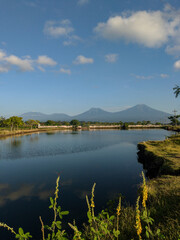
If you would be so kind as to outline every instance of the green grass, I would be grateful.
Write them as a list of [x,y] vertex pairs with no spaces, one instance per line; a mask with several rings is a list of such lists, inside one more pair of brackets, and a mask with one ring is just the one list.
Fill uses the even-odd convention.
[[153,167],[154,166],[161,166],[159,171],[160,175],[156,178],[152,179],[148,181],[148,189],[149,197],[148,199],[151,216],[155,219],[157,228],[161,229],[166,239],[180,239],[180,176],[180,134],[175,134],[168,138],[163,141],[150,141],[139,143],[138,147],[142,153],[145,162],[148,158],[149,164],[154,163]]
[[175,176],[165,175],[158,178],[152,179],[148,182],[149,204],[151,215],[156,221],[156,225],[163,233],[166,237],[166,239],[178,239],[178,236],[180,236],[180,176]]
[[141,150],[143,148],[145,155],[147,154],[151,155],[152,161],[154,161],[158,162],[158,160],[163,160],[163,164],[162,167],[167,174],[179,174],[180,172],[180,134],[176,135],[174,135],[170,137],[163,141],[150,141],[139,143],[138,146]]

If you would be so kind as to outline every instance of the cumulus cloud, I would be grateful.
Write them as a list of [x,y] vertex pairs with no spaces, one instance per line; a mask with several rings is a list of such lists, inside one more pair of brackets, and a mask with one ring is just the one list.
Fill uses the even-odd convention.
[[150,48],[156,48],[160,47],[164,44],[169,43],[180,35],[180,23],[179,12],[171,9],[171,8],[166,6],[165,11],[140,11],[128,13],[124,13],[121,15],[110,17],[106,22],[98,23],[94,30],[98,35],[106,39],[113,40],[118,40],[123,39],[128,42],[132,42],[140,44]]
[[29,56],[23,57],[25,58],[20,58],[14,55],[12,55],[8,56],[4,50],[0,49],[0,62],[2,62],[1,66],[0,67],[0,72],[7,72],[9,71],[11,66],[16,66],[18,67],[20,71],[24,72],[25,71],[32,71],[34,70],[33,66],[33,62]]
[[54,66],[57,65],[57,62],[55,61],[51,58],[45,55],[41,55],[43,56],[39,56],[36,62],[39,64],[44,65]]
[[74,30],[71,24],[70,20],[66,19],[67,20],[57,21],[47,21],[45,24],[44,29],[44,33],[52,37],[56,38],[64,36],[67,36],[74,31]]
[[118,59],[118,54],[109,54],[105,55],[105,61],[111,63],[113,63],[117,61]]
[[7,63],[10,63],[8,64],[13,65],[19,67],[19,68],[22,72],[29,71],[33,71],[34,69],[32,65],[33,61],[32,60],[28,58],[26,59],[22,59],[14,55],[9,55],[11,56],[6,57],[6,59],[5,59]]
[[66,74],[70,75],[71,74],[71,70],[70,69],[60,68],[60,72]]
[[180,70],[180,60],[179,60],[174,63],[174,67],[176,70]]
[[45,24],[44,29],[44,33],[47,35],[52,37],[53,38],[65,38],[64,42],[63,43],[64,46],[75,45],[78,41],[82,41],[82,39],[78,36],[74,34],[74,29],[70,20],[66,19],[65,20],[59,21],[47,21]]
[[28,55],[23,57],[19,57],[15,55],[7,55],[6,52],[1,49],[0,50],[0,73],[7,72],[13,68],[11,67],[15,67],[22,72],[34,71],[36,66],[39,70],[40,70],[44,72],[46,70],[41,66],[52,66],[50,67],[57,65],[57,62],[55,61],[51,58],[45,55],[38,56],[38,58],[36,59],[32,59],[31,56]]
[[78,0],[77,4],[78,2],[78,5],[84,5],[88,3],[90,1],[88,0]]
[[74,62],[74,64],[78,65],[81,64],[92,64],[94,62],[93,58],[87,58],[81,55],[77,56],[77,57]]

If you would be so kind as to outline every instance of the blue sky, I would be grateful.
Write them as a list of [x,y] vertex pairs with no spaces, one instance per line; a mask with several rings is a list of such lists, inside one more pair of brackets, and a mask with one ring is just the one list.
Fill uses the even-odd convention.
[[167,1],[163,0],[110,0],[0,0],[0,7],[0,115],[5,116],[17,115],[31,111],[47,113],[66,113],[70,115],[74,115],[87,110],[92,107],[99,107],[105,110],[115,112],[142,103],[154,108],[171,113],[175,108],[180,114],[180,99],[176,99],[172,89],[176,84],[180,86],[180,0]]

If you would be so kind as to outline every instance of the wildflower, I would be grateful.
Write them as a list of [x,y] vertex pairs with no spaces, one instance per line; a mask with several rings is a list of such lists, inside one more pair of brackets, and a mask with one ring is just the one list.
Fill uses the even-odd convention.
[[143,197],[142,204],[145,209],[146,207],[146,202],[148,198],[148,191],[145,178],[144,174],[142,171],[143,181]]
[[94,201],[94,192],[96,184],[95,182],[92,188],[92,192],[91,195],[92,193],[91,200],[91,205],[92,217],[95,222],[95,220],[94,216],[95,218],[94,213],[95,204]]
[[0,227],[2,227],[6,228],[14,234],[16,235],[15,230],[14,232],[13,228],[9,227],[7,224],[0,222]]
[[55,193],[55,202],[54,200],[55,204],[55,208],[57,204],[58,195],[59,189],[59,181],[60,177],[59,175],[56,181],[56,189],[54,195]]
[[96,184],[95,182],[92,188],[92,192],[91,203],[91,207],[94,208],[95,208],[94,197],[94,192]]
[[91,214],[91,210],[88,197],[86,194],[86,201],[88,206],[88,210]]
[[139,203],[140,197],[141,196],[139,196],[136,203],[136,226],[135,227],[137,231],[137,235],[139,236],[139,240],[143,239],[141,238],[142,228],[140,217]]
[[81,240],[82,238],[81,237],[81,233],[76,226],[72,225],[73,224],[68,223],[70,227],[74,230],[74,238],[72,239],[76,239]]
[[121,204],[121,198],[120,196],[119,201],[116,211],[117,209],[117,216],[120,216]]

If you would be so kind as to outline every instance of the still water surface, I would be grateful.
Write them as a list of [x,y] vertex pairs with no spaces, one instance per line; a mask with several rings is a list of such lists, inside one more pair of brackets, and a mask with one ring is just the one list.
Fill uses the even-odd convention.
[[[49,197],[53,195],[55,187],[55,181],[59,172],[61,177],[60,184],[60,204],[63,210],[70,210],[70,215],[64,219],[71,221],[75,218],[77,223],[81,223],[86,220],[86,213],[87,209],[85,196],[90,194],[93,183],[96,182],[95,198],[96,210],[100,210],[106,206],[107,201],[116,197],[120,193],[125,197],[127,201],[133,204],[136,199],[137,187],[141,180],[140,174],[142,170],[142,165],[137,162],[137,143],[142,141],[151,140],[161,140],[173,133],[163,130],[158,130],[113,130],[91,131],[80,131],[76,132],[66,131],[62,131],[50,133],[42,133],[8,138],[0,141],[0,221],[8,224],[16,229],[21,225],[25,231],[30,231],[34,239],[40,239],[41,232],[40,231],[41,225],[39,221],[39,216],[41,216],[45,224],[52,215],[49,207]],[[0,228],[0,239],[7,240],[13,238],[5,231]]]

